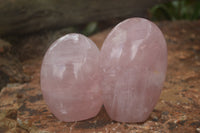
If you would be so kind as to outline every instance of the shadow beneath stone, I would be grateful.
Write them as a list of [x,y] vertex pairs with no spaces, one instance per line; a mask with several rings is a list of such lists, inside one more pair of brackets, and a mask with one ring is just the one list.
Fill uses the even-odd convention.
[[93,129],[100,128],[106,126],[106,125],[111,123],[113,121],[109,118],[108,114],[107,114],[105,109],[103,105],[101,109],[101,110],[96,117],[86,120],[75,123],[77,124],[73,127],[75,128],[78,129],[90,129],[95,128]]

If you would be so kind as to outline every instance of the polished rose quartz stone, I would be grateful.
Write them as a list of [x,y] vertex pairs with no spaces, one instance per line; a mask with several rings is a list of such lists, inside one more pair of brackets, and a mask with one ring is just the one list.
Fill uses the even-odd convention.
[[152,111],[158,100],[162,89],[165,78],[167,65],[167,49],[165,40],[162,33],[157,26],[153,23],[145,19],[141,18],[132,18],[124,21],[118,24],[110,33],[103,44],[101,52],[100,61],[101,87],[103,91],[103,99],[106,110],[110,117],[114,120],[122,122],[142,122],[146,120]]
[[98,68],[99,51],[95,44],[91,40],[84,36],[79,34],[69,34],[62,37],[52,44],[46,53],[42,63],[41,74],[41,87],[43,94],[44,99],[50,110],[56,117],[62,121],[69,122],[83,120],[96,116],[100,109],[102,105],[101,95],[99,87],[99,77],[97,76]]

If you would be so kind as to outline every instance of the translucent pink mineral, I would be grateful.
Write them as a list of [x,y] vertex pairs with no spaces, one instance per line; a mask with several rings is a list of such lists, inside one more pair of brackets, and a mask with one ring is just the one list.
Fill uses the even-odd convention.
[[145,19],[139,18],[132,18],[124,21],[118,24],[111,32],[106,39],[101,50],[100,61],[100,65],[101,83],[100,85],[103,92],[103,99],[106,110],[110,117],[114,120],[122,122],[142,122],[146,120],[152,111],[158,100],[162,89],[165,78],[167,65],[167,49],[165,40],[162,33],[156,25],[149,21]]
[[98,82],[99,80],[97,67],[99,60],[99,51],[95,44],[91,40],[84,36],[79,34],[69,34],[62,37],[52,44],[46,53],[42,63],[41,74],[41,87],[43,94],[44,99],[49,108],[54,115],[59,119],[63,121],[68,122],[83,120],[96,116],[100,109],[102,105],[101,95]]

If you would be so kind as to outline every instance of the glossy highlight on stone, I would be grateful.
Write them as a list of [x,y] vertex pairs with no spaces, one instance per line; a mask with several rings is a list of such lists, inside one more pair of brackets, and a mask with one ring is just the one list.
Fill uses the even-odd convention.
[[62,121],[68,122],[84,120],[92,117],[96,116],[100,109],[102,105],[101,95],[99,87],[98,67],[99,57],[99,51],[95,44],[88,38],[82,35],[73,33],[74,34],[68,34],[62,37],[53,43],[47,51],[43,60],[41,71],[41,87],[43,94],[44,99],[50,110],[56,117]]
[[103,100],[105,108],[111,119],[122,122],[142,122],[146,120],[152,111],[158,100],[162,89],[165,78],[167,66],[167,49],[166,42],[162,33],[157,26],[153,23],[145,19],[141,18],[130,18],[118,24],[110,33],[107,37],[103,44],[101,51],[99,64],[100,66],[101,82],[100,86],[103,92]]

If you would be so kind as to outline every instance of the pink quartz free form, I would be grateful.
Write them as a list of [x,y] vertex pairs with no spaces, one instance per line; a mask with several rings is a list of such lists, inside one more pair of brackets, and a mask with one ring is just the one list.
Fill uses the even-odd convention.
[[110,33],[104,42],[101,51],[100,60],[101,88],[103,92],[103,99],[106,110],[110,117],[114,120],[122,122],[142,122],[146,120],[152,111],[158,100],[162,89],[165,78],[167,66],[167,48],[165,40],[162,33],[157,26],[153,23],[145,19],[141,18],[132,18],[124,21],[118,24]]
[[69,34],[62,37],[53,43],[47,51],[43,60],[41,71],[41,87],[43,94],[44,99],[50,110],[56,117],[62,121],[69,122],[83,120],[96,116],[100,109],[102,105],[101,95],[98,82],[99,80],[97,67],[99,59],[99,51],[95,44],[91,40],[84,36],[79,34]]

